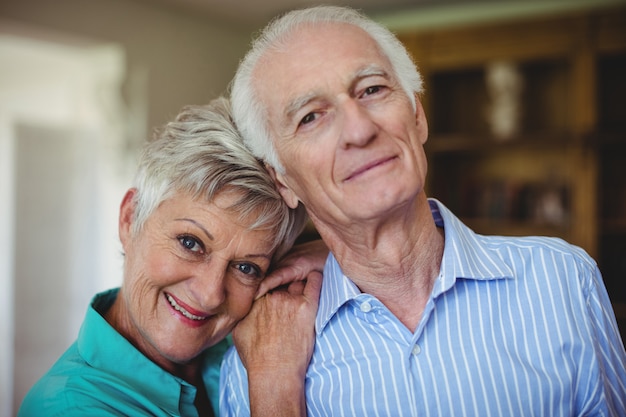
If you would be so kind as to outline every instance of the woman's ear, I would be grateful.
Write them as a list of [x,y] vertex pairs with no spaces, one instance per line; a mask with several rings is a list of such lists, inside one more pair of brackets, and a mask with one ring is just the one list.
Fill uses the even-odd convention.
[[123,247],[125,248],[128,241],[131,237],[132,233],[132,229],[136,204],[134,200],[137,191],[134,187],[128,190],[124,196],[120,206],[119,220],[118,229],[119,237]]
[[288,206],[293,209],[297,208],[299,202],[298,198],[288,185],[287,185],[283,175],[275,170],[272,166],[266,164],[265,166],[276,185],[279,192]]

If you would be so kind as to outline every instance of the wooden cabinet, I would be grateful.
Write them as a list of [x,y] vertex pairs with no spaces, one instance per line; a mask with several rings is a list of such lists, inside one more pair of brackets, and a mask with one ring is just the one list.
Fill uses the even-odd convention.
[[441,200],[477,232],[490,234],[558,236],[582,247],[598,260],[619,320],[626,319],[626,9],[621,7],[567,15],[509,21],[496,24],[423,32],[400,33],[399,37],[411,51],[424,77],[425,92],[422,98],[429,122],[430,136],[426,146],[429,159],[428,194]]

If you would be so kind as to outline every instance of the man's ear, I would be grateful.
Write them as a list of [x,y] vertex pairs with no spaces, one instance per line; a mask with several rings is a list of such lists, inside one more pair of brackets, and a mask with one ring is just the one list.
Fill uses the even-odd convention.
[[120,208],[118,230],[120,240],[124,249],[132,234],[132,228],[134,220],[134,214],[136,206],[134,199],[137,192],[136,188],[131,188],[125,194],[121,203]]
[[419,96],[416,92],[415,97],[416,110],[415,110],[416,124],[420,133],[420,143],[425,144],[428,138],[428,128],[427,119],[422,105]]
[[278,190],[286,203],[289,207],[293,209],[297,208],[299,203],[299,199],[291,189],[286,183],[282,174],[278,172],[270,165],[266,164],[266,167],[270,175],[274,181],[276,185]]

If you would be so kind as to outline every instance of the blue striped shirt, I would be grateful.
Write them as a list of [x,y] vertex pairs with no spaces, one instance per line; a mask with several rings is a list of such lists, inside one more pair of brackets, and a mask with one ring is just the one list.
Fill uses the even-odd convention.
[[[440,203],[431,200],[435,218],[445,225],[445,246],[440,272],[417,329],[412,333],[374,296],[362,293],[343,272],[332,255],[327,259],[316,326],[316,345],[306,379],[307,408],[309,416],[547,416],[626,416],[626,356],[609,299],[596,264],[583,250],[556,238],[533,237],[518,238],[477,235],[465,226]],[[220,412],[222,416],[249,416],[246,373],[234,349],[227,353],[221,372]]]

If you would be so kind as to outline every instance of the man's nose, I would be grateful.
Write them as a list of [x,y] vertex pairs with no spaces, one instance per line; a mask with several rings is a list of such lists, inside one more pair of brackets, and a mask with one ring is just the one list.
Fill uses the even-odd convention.
[[357,99],[350,97],[342,101],[340,105],[341,119],[341,143],[344,148],[365,146],[375,138],[378,132],[378,126],[374,121],[368,109],[360,104]]

